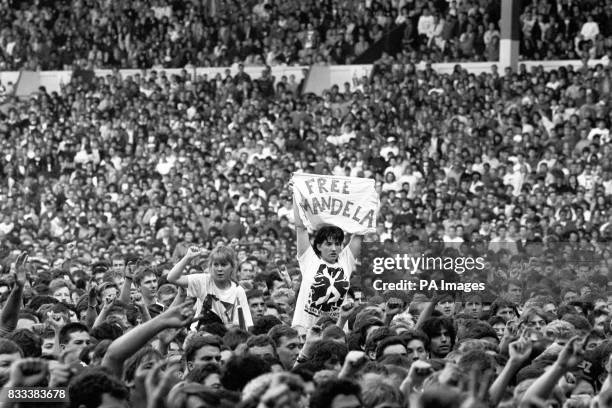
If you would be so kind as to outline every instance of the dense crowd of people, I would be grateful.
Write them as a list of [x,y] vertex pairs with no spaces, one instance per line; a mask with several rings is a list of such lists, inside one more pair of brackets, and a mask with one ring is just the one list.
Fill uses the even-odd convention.
[[[28,64],[56,69],[71,65],[157,67],[127,78],[116,71],[105,77],[76,76],[57,93],[42,89],[24,100],[7,93],[0,117],[0,403],[13,406],[186,408],[190,407],[325,408],[482,407],[607,407],[612,402],[612,291],[610,278],[612,223],[611,66],[517,69],[473,75],[458,65],[450,75],[414,68],[421,54],[431,59],[486,59],[481,52],[465,53],[460,44],[466,31],[479,30],[499,19],[491,2],[298,2],[173,2],[4,2],[0,15],[9,23],[0,33],[0,59],[8,70]],[[522,7],[523,52],[536,58],[602,56],[609,51],[608,2],[540,1]],[[373,178],[381,206],[375,233],[350,236],[331,226],[308,234],[293,199],[291,176],[296,173]],[[321,97],[302,93],[304,82],[271,76],[270,64],[283,63],[351,62],[362,34],[369,45],[379,33],[406,22],[407,52],[398,59],[384,55],[357,91],[350,84],[325,91]],[[398,254],[449,259],[483,258],[485,268],[473,271],[430,269],[413,272],[392,268],[380,276],[372,270],[372,257]],[[454,284],[484,283],[485,290],[377,289],[375,281],[443,281]],[[165,74],[163,67],[241,63],[236,75],[220,74],[215,77]],[[422,30],[423,16],[457,24],[442,44]],[[262,77],[252,78],[242,69],[251,59],[262,64]],[[342,59],[328,59],[338,41],[350,44]],[[312,270],[320,264],[333,271],[326,284]],[[201,22],[201,15],[226,18],[216,26]],[[45,387],[47,402],[30,387]],[[279,58],[286,48],[296,56]],[[483,38],[500,38],[486,30]],[[319,284],[316,300],[310,289]]]
[[[498,61],[499,55],[501,10],[499,1],[487,0],[389,0],[291,1],[253,0],[246,1],[214,0],[183,1],[153,0],[130,2],[116,2],[104,0],[38,1],[3,0],[0,10],[0,70],[52,70],[71,69],[75,64],[83,68],[182,68],[188,66],[229,66],[241,62],[247,65],[301,65],[350,63],[373,46],[380,47],[387,35],[399,33],[403,41],[403,53],[419,60],[436,62],[461,61]],[[612,45],[612,28],[607,23],[612,15],[612,4],[608,1],[535,0],[521,2],[521,56],[525,59],[564,59],[599,58],[609,55]]]

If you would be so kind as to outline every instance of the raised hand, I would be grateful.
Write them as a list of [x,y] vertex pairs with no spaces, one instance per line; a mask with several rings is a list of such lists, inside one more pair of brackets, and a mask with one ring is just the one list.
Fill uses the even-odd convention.
[[518,364],[522,364],[530,357],[532,350],[532,342],[524,338],[522,338],[509,344],[509,359],[513,362]]
[[196,246],[191,246],[193,247],[189,247],[185,255],[185,258],[190,260],[191,259],[195,258],[201,255],[201,249]]
[[174,306],[172,306],[157,317],[162,320],[165,326],[169,328],[180,328],[189,325],[195,321],[194,299],[190,299],[182,303]]
[[27,266],[29,262],[29,257],[27,252],[22,252],[18,257],[15,263],[15,283],[19,286],[23,288],[25,285],[27,280],[27,276],[26,272],[27,270]]
[[35,358],[26,358],[15,361],[12,365],[11,364],[9,382],[12,387],[33,387],[42,385],[46,378],[48,371],[47,362],[41,359]]
[[49,371],[50,375],[49,380],[49,387],[65,387],[68,383],[72,375],[70,365],[66,364],[59,363],[55,361],[49,361]]
[[346,355],[343,367],[342,366],[341,374],[344,374],[344,376],[353,374],[355,373],[366,364],[369,360],[365,353],[362,351],[352,350]]
[[178,381],[177,372],[179,368],[175,366],[169,367],[164,371],[161,370],[166,367],[166,361],[161,361],[156,364],[148,373],[145,379],[145,387],[147,399],[147,408],[165,408],[165,398],[168,394],[170,390]]
[[584,358],[585,351],[584,348],[584,341],[580,341],[580,336],[575,336],[569,340],[557,358],[556,363],[562,368],[566,370],[570,370],[576,367]]
[[490,370],[484,373],[484,378],[478,378],[483,373],[478,373],[476,369],[470,371],[469,380],[467,386],[468,398],[461,404],[461,408],[485,408],[489,406],[485,402],[487,398],[487,394],[489,386],[493,374]]
[[91,281],[89,286],[88,297],[88,305],[91,306],[96,307],[98,302],[97,301],[97,285],[95,281]]

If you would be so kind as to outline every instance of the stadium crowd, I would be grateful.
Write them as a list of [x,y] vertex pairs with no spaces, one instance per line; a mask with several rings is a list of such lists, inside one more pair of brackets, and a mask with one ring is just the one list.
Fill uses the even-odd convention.
[[[403,52],[420,60],[442,61],[498,61],[500,39],[500,2],[492,0],[438,0],[434,1],[412,0],[277,1],[265,0],[234,1],[226,0],[172,1],[165,0],[124,2],[102,0],[32,1],[3,0],[0,10],[0,70],[36,69],[71,69],[74,64],[90,68],[182,68],[186,66],[228,66],[241,62],[247,65],[301,65],[350,63],[389,33],[399,30],[404,43]],[[608,1],[535,0],[521,2],[521,56],[525,59],[561,59],[600,58],[609,54],[612,47],[612,28],[607,23],[612,15],[612,4]]]
[[[249,64],[249,53],[237,58],[236,41],[249,48],[250,37],[231,39],[240,23],[258,40],[282,38],[278,44],[259,44],[260,49],[291,48],[301,32],[316,45],[296,47],[294,63],[329,62],[325,49],[330,30],[341,36],[353,12],[360,15],[350,37],[363,30],[370,42],[378,29],[406,21],[418,28],[427,8],[447,20],[467,18],[471,27],[494,21],[491,2],[349,2],[337,8],[334,25],[316,16],[315,2],[286,3],[287,10],[301,10],[293,20],[282,13],[286,2],[238,8],[238,3],[210,1],[200,6],[230,19],[210,36],[198,32],[200,7],[157,1],[148,17],[143,2],[73,2],[55,8],[43,1],[26,8],[6,1],[0,12],[10,22],[0,41],[6,69],[29,63],[51,69],[87,59],[94,66],[156,66],[136,76],[76,77],[58,93],[39,92],[24,100],[7,94],[0,113],[0,379],[0,404],[30,406],[36,399],[17,390],[34,386],[65,389],[69,407],[254,407],[371,408],[432,407],[606,407],[612,405],[612,288],[608,285],[612,252],[608,245],[612,232],[611,67],[540,69],[470,74],[458,66],[449,76],[415,68],[416,57],[408,51],[399,65],[385,55],[359,89],[333,87],[321,97],[302,93],[303,84],[292,78],[273,78],[267,65],[261,78],[252,78],[242,70],[213,77],[165,74],[166,66]],[[293,172],[374,178],[381,203],[377,232],[363,237],[361,265],[354,274],[339,316],[322,316],[310,327],[293,324],[303,272],[297,262],[300,220],[295,218],[290,181]],[[606,54],[609,5],[598,2],[542,1],[524,7],[523,47],[538,56],[577,56],[592,45],[562,48],[563,41],[575,44],[577,34],[603,44],[595,56]],[[457,282],[486,282],[482,292],[374,291],[367,257],[375,251],[487,259],[481,275],[427,271],[420,276]],[[563,19],[569,15],[573,26],[538,44],[548,19]],[[58,35],[69,44],[45,56],[36,52],[43,39],[56,42]],[[440,54],[439,46],[420,36],[411,49]],[[209,55],[176,51],[198,48],[197,38],[207,38]],[[90,44],[113,44],[121,37],[120,53]],[[225,298],[240,299],[228,317]],[[228,53],[211,56],[226,37]],[[272,65],[279,55],[267,55],[258,63]],[[66,402],[38,401],[38,406],[64,406]],[[341,62],[349,62],[358,49],[349,48]],[[480,52],[460,53],[459,58],[482,58]],[[75,30],[74,39],[60,31],[69,26]],[[388,277],[412,279],[396,270]],[[449,43],[465,34],[458,28]]]

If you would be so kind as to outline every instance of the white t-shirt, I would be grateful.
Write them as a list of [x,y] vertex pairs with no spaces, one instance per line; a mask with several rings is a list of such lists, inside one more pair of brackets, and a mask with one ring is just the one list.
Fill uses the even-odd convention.
[[219,301],[212,300],[212,311],[220,317],[225,324],[230,324],[239,325],[239,319],[237,309],[240,304],[243,312],[245,323],[247,328],[254,325],[252,319],[245,291],[242,287],[232,282],[230,287],[226,289],[220,289],[215,285],[211,275],[203,273],[199,274],[187,275],[188,283],[186,295],[197,298],[195,306],[197,316],[201,314],[203,302],[209,293],[217,297]]
[[350,284],[350,278],[355,268],[355,259],[348,245],[341,252],[337,263],[333,264],[328,263],[317,256],[311,246],[298,260],[302,277],[302,281],[291,326],[301,326],[308,330],[320,316],[327,315],[335,319],[339,317],[340,308],[343,303]]

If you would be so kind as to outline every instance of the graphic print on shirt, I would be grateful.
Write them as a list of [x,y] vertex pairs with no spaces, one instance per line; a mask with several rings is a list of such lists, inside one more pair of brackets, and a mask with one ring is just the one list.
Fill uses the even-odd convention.
[[332,317],[337,317],[339,309],[348,290],[349,286],[349,281],[346,277],[343,268],[339,267],[335,268],[321,263],[314,277],[305,306],[305,311],[310,314],[316,316],[320,316],[323,314],[327,314]]

